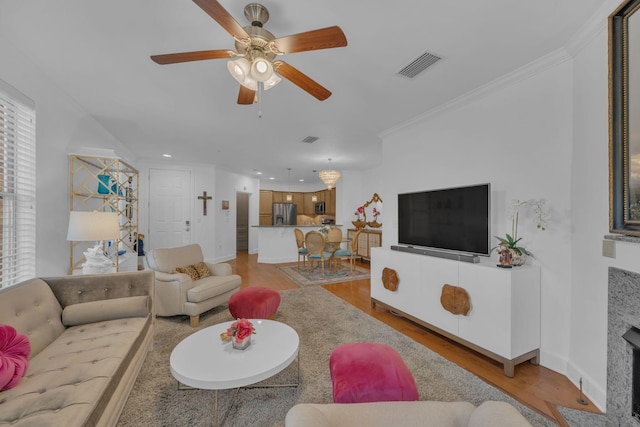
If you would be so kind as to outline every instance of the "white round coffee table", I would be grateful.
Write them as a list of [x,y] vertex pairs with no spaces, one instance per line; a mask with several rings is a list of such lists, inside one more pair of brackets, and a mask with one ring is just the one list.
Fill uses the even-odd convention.
[[[295,330],[287,325],[273,320],[251,319],[256,332],[251,339],[251,345],[244,350],[234,349],[230,341],[224,343],[219,336],[228,329],[233,321],[217,324],[194,333],[183,340],[175,347],[170,356],[170,370],[175,379],[185,385],[196,388],[216,390],[216,412],[215,419],[218,424],[217,390],[236,389],[260,382],[282,371],[296,359],[299,349],[299,337]],[[287,384],[286,386],[295,386],[298,384]]]

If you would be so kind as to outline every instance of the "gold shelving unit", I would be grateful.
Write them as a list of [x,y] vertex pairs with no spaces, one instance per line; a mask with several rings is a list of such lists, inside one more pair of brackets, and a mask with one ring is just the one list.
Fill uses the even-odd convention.
[[[117,271],[119,271],[119,251],[123,250],[137,254],[139,176],[138,171],[130,165],[120,159],[112,158],[76,155],[70,155],[70,211],[93,211],[116,212],[119,218],[120,236],[118,240],[113,242],[111,246],[105,243],[105,250],[113,258]],[[80,268],[85,259],[83,253],[95,242],[70,242],[70,253],[69,274],[73,274],[73,271]]]

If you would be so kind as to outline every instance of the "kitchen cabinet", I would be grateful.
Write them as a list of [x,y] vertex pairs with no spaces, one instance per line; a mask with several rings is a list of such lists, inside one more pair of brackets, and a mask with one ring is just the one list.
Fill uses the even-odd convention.
[[[303,202],[302,211],[300,212],[298,213],[309,216],[314,216],[315,214],[315,201],[312,201],[312,198],[315,193],[303,193]],[[300,211],[300,205],[298,208],[299,210]]]
[[[336,191],[333,187],[330,191],[326,189],[313,192],[287,192],[267,190],[260,190],[260,198],[259,202],[260,216],[260,225],[271,225],[272,203],[293,203],[297,205],[297,214],[315,217],[315,202],[325,202],[325,214],[335,216],[336,212]],[[292,200],[288,202],[287,197],[288,193],[292,195]],[[315,201],[311,200],[314,195],[317,200]]]
[[269,215],[264,214],[260,214],[259,217],[259,225],[272,225],[272,214],[267,214]]
[[273,195],[271,190],[260,190],[259,211],[260,215],[267,215],[271,216],[272,212]]
[[282,192],[277,191],[273,191],[272,194],[272,203],[282,203],[286,202],[285,198],[285,194]]
[[335,216],[336,210],[336,192],[335,188],[330,189],[332,190],[325,190],[325,211],[327,215],[331,215]]
[[293,198],[293,203],[297,205],[297,213],[298,215],[302,214],[304,202],[304,194],[299,192],[294,192],[293,194],[292,192]]

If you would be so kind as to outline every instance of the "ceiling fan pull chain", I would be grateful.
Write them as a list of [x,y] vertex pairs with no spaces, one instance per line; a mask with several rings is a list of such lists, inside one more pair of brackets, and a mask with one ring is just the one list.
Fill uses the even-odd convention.
[[263,82],[259,81],[258,82],[258,109],[259,107],[258,117],[261,118],[262,116],[262,110],[261,108],[262,104],[263,86]]

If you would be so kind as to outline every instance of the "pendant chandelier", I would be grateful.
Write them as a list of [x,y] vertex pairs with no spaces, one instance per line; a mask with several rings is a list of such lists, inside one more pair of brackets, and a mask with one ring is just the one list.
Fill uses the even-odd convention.
[[[333,188],[341,175],[339,171],[333,170],[322,170],[318,173],[320,178],[327,187],[329,189]],[[330,164],[332,158],[328,158]]]

